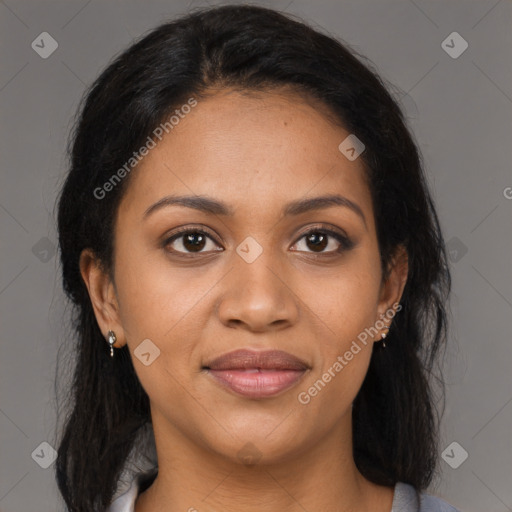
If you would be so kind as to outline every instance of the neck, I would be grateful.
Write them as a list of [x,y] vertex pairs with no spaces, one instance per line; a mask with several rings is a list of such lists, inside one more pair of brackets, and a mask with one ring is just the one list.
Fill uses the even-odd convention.
[[321,441],[285,459],[267,463],[244,464],[235,456],[233,460],[200,446],[181,432],[173,428],[160,417],[160,421],[153,421],[158,460],[158,475],[153,483],[136,501],[135,512],[178,511],[201,512],[212,511],[239,512],[300,512],[316,510],[331,510],[339,512],[390,512],[392,504],[393,489],[371,483],[360,474],[354,462],[352,452],[351,419],[349,414],[348,421],[323,437]]

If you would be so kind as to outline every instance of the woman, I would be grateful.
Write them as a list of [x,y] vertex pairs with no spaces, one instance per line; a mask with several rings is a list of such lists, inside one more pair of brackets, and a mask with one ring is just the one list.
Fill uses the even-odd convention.
[[446,338],[446,305],[451,283],[440,226],[422,169],[420,155],[399,108],[375,72],[339,42],[281,13],[260,7],[234,5],[202,10],[156,28],[113,61],[88,91],[72,140],[70,169],[59,199],[58,225],[64,289],[76,307],[77,361],[57,462],[57,482],[70,511],[151,512],[159,510],[221,511],[455,511],[442,500],[424,494],[436,471],[438,419],[429,377]]

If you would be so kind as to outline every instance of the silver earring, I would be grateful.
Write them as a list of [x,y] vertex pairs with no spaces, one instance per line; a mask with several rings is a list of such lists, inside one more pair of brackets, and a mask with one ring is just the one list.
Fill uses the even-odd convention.
[[[385,348],[386,348],[385,339],[388,333],[389,333],[390,325],[385,327],[386,330],[387,331],[381,334],[382,347]],[[384,316],[382,313],[381,318],[385,317]],[[400,305],[399,303],[398,305]]]
[[108,333],[108,342],[110,346],[110,356],[113,357],[114,355],[113,346],[117,339],[115,333],[111,330],[109,330]]
[[387,348],[386,347],[385,341],[384,341],[386,337],[390,327],[389,326],[385,328],[387,329],[385,330],[388,331],[381,334],[382,346],[383,348]]

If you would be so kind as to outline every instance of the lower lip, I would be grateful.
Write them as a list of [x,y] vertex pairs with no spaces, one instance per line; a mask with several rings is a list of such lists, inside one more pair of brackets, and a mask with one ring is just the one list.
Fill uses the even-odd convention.
[[304,374],[306,370],[262,370],[257,372],[240,370],[213,370],[209,369],[208,371],[219,383],[238,394],[252,398],[262,398],[274,396],[290,388],[299,381]]

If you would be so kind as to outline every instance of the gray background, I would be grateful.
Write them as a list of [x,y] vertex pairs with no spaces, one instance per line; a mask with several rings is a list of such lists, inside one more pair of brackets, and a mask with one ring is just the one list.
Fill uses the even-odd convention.
[[[315,1],[287,0],[261,3],[299,15],[317,27],[343,39],[373,62],[382,76],[396,86],[423,155],[449,249],[454,282],[450,344],[446,359],[447,403],[443,424],[442,449],[455,441],[470,455],[456,470],[441,459],[442,479],[429,489],[465,511],[501,512],[512,509],[512,351],[510,321],[512,314],[511,230],[512,224],[511,122],[512,116],[512,3],[506,0],[464,1]],[[56,420],[54,382],[58,346],[67,342],[69,331],[55,250],[56,236],[53,205],[67,165],[64,150],[73,115],[85,87],[94,80],[108,61],[134,39],[166,19],[204,2],[62,1],[0,1],[0,56],[1,160],[0,221],[1,236],[0,297],[1,319],[0,400],[0,512],[41,512],[61,510],[52,467],[43,470],[30,454],[49,450],[39,445],[45,441],[54,446]],[[456,30],[470,45],[457,59],[448,55],[440,44]],[[30,45],[45,30],[58,42],[58,49],[45,60]],[[462,448],[448,450],[451,464],[462,461]]]

